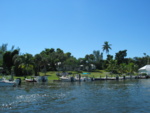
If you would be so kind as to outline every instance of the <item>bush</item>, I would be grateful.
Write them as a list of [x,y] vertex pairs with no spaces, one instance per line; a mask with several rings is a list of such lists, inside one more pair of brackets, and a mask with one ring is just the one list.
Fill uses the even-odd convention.
[[142,76],[146,76],[148,74],[146,73],[142,73]]

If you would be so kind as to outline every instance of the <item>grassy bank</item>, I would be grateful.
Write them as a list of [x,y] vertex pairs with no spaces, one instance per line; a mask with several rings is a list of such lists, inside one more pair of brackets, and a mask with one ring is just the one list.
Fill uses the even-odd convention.
[[[80,72],[72,71],[68,71],[69,73],[73,73],[69,76],[75,76],[76,74],[80,74],[82,76],[94,77],[95,78],[106,77],[106,75],[109,77],[113,77],[117,75],[115,74],[109,74],[111,73],[104,71],[106,70],[97,70],[93,72],[88,72],[84,71]],[[63,73],[60,71],[50,71],[46,73],[47,77],[48,75],[48,80],[59,80],[59,77],[55,74],[58,73]],[[26,78],[23,76],[14,76],[14,79],[19,78],[21,78],[23,80]],[[44,76],[45,74],[45,73],[40,72],[40,76]],[[12,76],[6,76],[7,80],[8,79]],[[26,76],[27,78],[31,78],[31,76]],[[82,74],[84,73],[90,73],[88,74]]]
[[[95,77],[93,78],[105,77],[106,75],[111,77],[112,76],[117,76],[115,75],[108,74],[110,73],[103,70],[98,70],[93,72],[88,72],[84,71],[80,72],[81,73],[74,71],[68,71],[69,73],[73,73],[69,76],[75,76],[76,74],[80,74],[82,76]],[[48,75],[48,80],[59,80],[59,77],[55,74],[57,73],[61,73],[63,72],[54,71],[50,71],[45,74]],[[40,76],[43,76],[44,74],[45,73],[40,73]],[[90,73],[88,74],[82,74],[84,73]]]

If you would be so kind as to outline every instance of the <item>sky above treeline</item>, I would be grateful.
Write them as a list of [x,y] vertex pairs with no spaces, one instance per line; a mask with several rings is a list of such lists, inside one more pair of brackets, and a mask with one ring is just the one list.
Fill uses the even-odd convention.
[[[127,57],[133,58],[134,57],[140,57],[144,56],[143,53],[150,55],[150,13],[150,0],[0,0],[0,45],[7,43],[9,49],[13,45],[20,48],[20,53],[29,53],[34,55],[40,52],[46,48],[52,48],[56,49],[59,48],[66,52],[71,52],[74,57],[78,58],[83,57],[87,54],[93,53],[93,50],[98,50],[103,53],[102,46],[106,40],[112,45],[109,54],[114,55],[121,50],[127,50]],[[106,55],[104,53],[104,58]]]

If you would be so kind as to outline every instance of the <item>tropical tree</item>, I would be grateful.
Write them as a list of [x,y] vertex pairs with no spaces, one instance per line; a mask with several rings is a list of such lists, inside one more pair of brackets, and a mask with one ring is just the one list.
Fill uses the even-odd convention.
[[42,57],[40,64],[42,67],[43,65],[43,70],[46,76],[48,62],[49,56],[47,54],[43,53],[41,53],[41,57]]
[[101,53],[101,52],[97,50],[98,51],[94,50],[93,53],[95,61],[98,62],[102,60],[103,60],[103,53]]
[[64,55],[68,58],[72,57],[71,56],[71,53],[69,52],[68,52]]
[[150,59],[150,56],[145,53],[143,53],[145,57],[147,60],[147,64],[150,64],[149,57]]
[[77,62],[76,58],[72,57],[70,57],[63,62],[63,67],[62,67],[65,72],[66,70],[69,71],[75,70],[77,66]]
[[[26,53],[26,54],[20,56],[21,64],[18,66],[24,70],[24,74],[28,74],[26,75],[32,74],[33,68],[33,63],[34,65],[33,60],[33,56],[30,54]],[[29,72],[30,70],[30,74]]]
[[41,64],[42,58],[41,54],[36,54],[34,57],[34,68],[35,76],[38,75],[39,75]]
[[86,61],[89,63],[93,63],[95,58],[93,54],[88,55],[88,53],[85,57]]
[[0,49],[3,53],[7,51],[7,48],[8,44],[2,44],[2,46],[0,46]]
[[19,67],[22,62],[22,57],[20,55],[16,54],[15,56],[14,54],[13,60],[14,66],[13,64],[14,68],[14,74],[17,76],[23,75],[22,71],[23,70]]
[[127,68],[127,73],[132,74],[130,73],[134,73],[135,67],[134,63],[130,63],[128,64],[126,70]]
[[123,73],[127,73],[127,64],[123,63],[119,65],[118,65],[117,69],[118,73],[122,75]]
[[94,58],[94,63],[98,69],[102,69],[103,61],[103,53],[101,53],[101,52],[97,50],[98,51],[94,50],[93,52]]
[[105,41],[103,47],[102,48],[104,52],[105,50],[107,54],[109,54],[109,50],[113,48],[111,48],[111,43],[110,45],[108,41]]
[[115,60],[111,60],[113,59],[109,60],[107,66],[107,70],[111,72],[112,73],[116,73],[117,71],[117,61]]
[[127,55],[127,50],[121,50],[123,51],[119,51],[117,54],[116,52],[115,59],[116,60],[118,61],[118,65],[123,63],[127,63],[126,59],[125,58]]
[[138,66],[138,68],[143,67],[141,66],[147,65],[147,58],[145,57],[134,57],[133,60],[134,60],[134,64]]
[[13,62],[13,58],[14,56],[19,54],[19,51],[18,50],[15,50],[11,51],[6,51],[3,55],[3,65],[4,69],[8,71],[8,73],[11,73],[11,69],[14,64]]
[[5,70],[6,71],[8,72],[6,73],[11,73],[12,60],[11,59],[11,53],[12,52],[8,51],[4,53],[3,58],[3,66]]
[[2,44],[2,46],[0,46],[0,66],[4,65],[3,64],[3,56],[4,54],[7,50],[7,45],[9,44]]
[[0,51],[0,66],[2,66],[3,62],[3,54],[1,50]]

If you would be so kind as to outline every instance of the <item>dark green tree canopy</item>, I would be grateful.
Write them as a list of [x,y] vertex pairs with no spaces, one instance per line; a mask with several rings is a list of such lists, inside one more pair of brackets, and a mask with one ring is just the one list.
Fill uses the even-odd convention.
[[92,54],[86,54],[84,58],[80,58],[76,59],[71,53],[71,52],[64,53],[64,51],[59,48],[56,49],[52,48],[47,48],[34,56],[30,53],[19,55],[20,49],[14,49],[14,45],[9,51],[7,48],[7,44],[2,44],[2,46],[0,46],[0,66],[4,66],[2,67],[10,74],[12,69],[14,69],[15,74],[18,75],[32,74],[34,69],[35,76],[39,74],[38,73],[44,70],[44,71],[46,75],[46,71],[50,71],[65,70],[65,71],[70,70],[78,70],[81,66],[90,67],[91,63],[95,65],[97,69],[106,69],[112,72],[124,73],[125,72],[133,72],[133,70],[137,70],[138,68],[143,66],[150,62],[149,61],[149,56],[145,52],[143,57],[126,58],[127,54],[127,50],[123,50],[116,53],[115,58],[111,54],[110,56],[109,51],[111,48],[111,44],[109,44],[108,41],[105,41],[102,50],[107,52],[107,58],[105,61],[103,58],[103,52],[98,51],[94,50]]
[[116,53],[115,60],[119,61],[118,62],[118,64],[125,63],[126,63],[125,58],[127,55],[127,50],[121,50],[123,51],[118,51],[120,52]]

